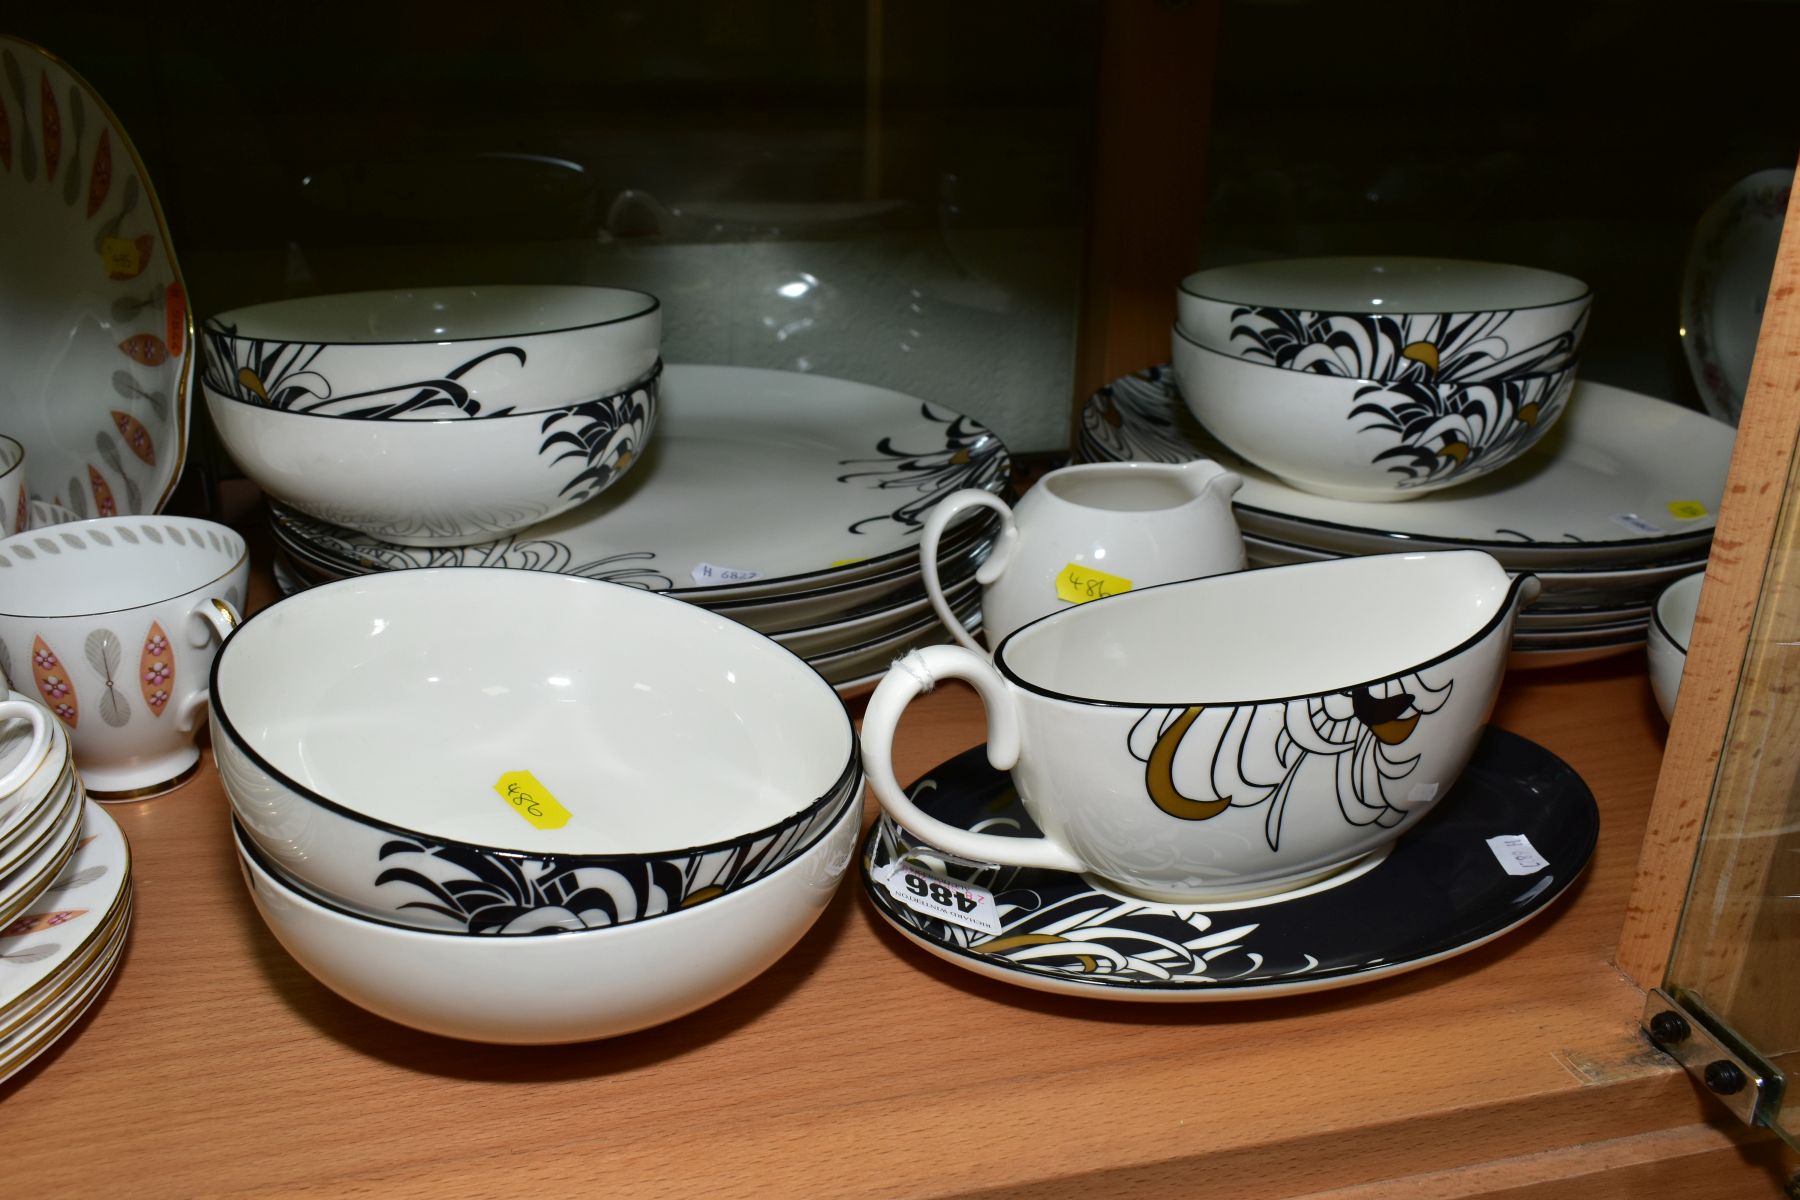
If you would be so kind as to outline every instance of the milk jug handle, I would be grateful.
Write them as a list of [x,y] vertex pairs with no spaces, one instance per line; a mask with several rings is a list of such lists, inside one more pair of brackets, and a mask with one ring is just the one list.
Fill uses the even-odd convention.
[[976,578],[982,586],[993,581],[1003,569],[1018,536],[1011,510],[1003,500],[989,492],[979,489],[965,489],[953,493],[935,506],[925,520],[920,549],[923,584],[934,611],[959,644],[979,653],[983,649],[966,630],[949,605],[941,585],[938,563],[939,546],[946,528],[957,515],[972,507],[986,507],[1002,515],[1002,530],[989,557],[978,570]]

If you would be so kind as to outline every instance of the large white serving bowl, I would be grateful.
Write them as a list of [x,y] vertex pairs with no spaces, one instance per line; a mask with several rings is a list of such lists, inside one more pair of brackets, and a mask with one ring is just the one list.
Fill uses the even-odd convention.
[[616,1036],[675,1019],[719,999],[753,979],[784,955],[813,924],[840,883],[854,848],[862,813],[860,785],[839,807],[834,820],[800,855],[755,883],[656,920],[545,937],[493,938],[409,928],[365,918],[300,891],[280,878],[239,824],[234,823],[240,861],[256,907],[280,943],[305,969],[338,995],[380,1016],[428,1032],[476,1041],[519,1044],[567,1043]]
[[263,303],[221,313],[205,321],[204,383],[215,391],[246,403],[295,412],[383,414],[383,419],[429,419],[447,414],[472,417],[564,407],[624,389],[649,371],[659,356],[662,313],[656,297],[626,289],[564,285],[487,285],[331,294]]
[[1646,653],[1649,677],[1656,700],[1666,719],[1672,719],[1705,576],[1703,571],[1680,579],[1663,591],[1656,602],[1646,641]]
[[1559,420],[1574,384],[1574,368],[1455,386],[1410,381],[1382,382],[1273,367],[1206,348],[1176,328],[1173,339],[1174,368],[1185,403],[1197,419],[1226,446],[1296,488],[1338,500],[1404,501],[1477,478],[1515,459],[1538,441]]
[[1588,285],[1577,279],[1545,270],[1504,264],[1415,257],[1323,257],[1265,261],[1214,268],[1185,278],[1178,293],[1179,324],[1199,344],[1244,360],[1292,370],[1377,381],[1466,382],[1553,371],[1574,362],[1590,300]]
[[290,877],[336,904],[406,925],[489,934],[530,934],[657,921],[765,878],[801,853],[857,783],[856,741],[848,715],[830,685],[802,660],[761,634],[678,600],[613,584],[541,572],[429,567],[326,584],[284,599],[247,620],[221,649],[212,674],[215,758],[232,808],[260,849]]
[[219,438],[233,460],[265,493],[319,519],[409,547],[459,546],[494,540],[576,507],[618,481],[642,455],[656,419],[661,372],[659,364],[623,391],[595,394],[565,407],[469,418],[453,409],[431,411],[432,419],[392,419],[272,407],[206,386],[202,389]]

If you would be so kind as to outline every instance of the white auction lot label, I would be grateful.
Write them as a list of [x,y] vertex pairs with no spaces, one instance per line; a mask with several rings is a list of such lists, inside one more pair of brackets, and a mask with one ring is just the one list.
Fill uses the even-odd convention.
[[1485,840],[1504,870],[1511,875],[1529,875],[1537,873],[1549,865],[1548,861],[1537,852],[1527,837],[1521,834],[1495,836]]
[[875,882],[886,888],[897,901],[914,910],[956,925],[992,935],[999,935],[1001,927],[992,893],[976,885],[946,879],[913,864],[901,861],[882,868],[875,874]]

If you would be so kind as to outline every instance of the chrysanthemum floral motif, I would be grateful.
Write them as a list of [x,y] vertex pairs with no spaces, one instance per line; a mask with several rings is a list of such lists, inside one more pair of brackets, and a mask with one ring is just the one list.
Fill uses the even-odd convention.
[[1372,434],[1394,442],[1375,454],[1372,461],[1395,474],[1402,489],[1477,477],[1507,463],[1529,448],[1560,416],[1575,382],[1573,371],[1450,387],[1418,382],[1375,385],[1359,390],[1350,416],[1361,434]]
[[896,445],[891,438],[882,438],[874,448],[880,457],[841,461],[840,466],[872,466],[876,469],[852,471],[837,477],[841,483],[860,481],[870,488],[898,493],[905,497],[889,512],[859,520],[848,527],[852,533],[862,533],[864,526],[891,521],[910,528],[921,528],[926,514],[946,495],[963,488],[991,488],[1007,479],[1011,461],[999,439],[980,424],[965,416],[940,416],[929,405],[920,404],[921,417],[945,428],[942,445],[917,451]]
[[1442,707],[1453,691],[1452,679],[1433,685],[1416,672],[1330,694],[1269,703],[1150,709],[1140,717],[1129,734],[1129,752],[1145,764],[1145,786],[1150,802],[1170,816],[1189,821],[1212,820],[1232,808],[1265,806],[1264,835],[1271,852],[1279,850],[1285,813],[1304,774],[1330,770],[1329,789],[1344,820],[1353,825],[1397,825],[1414,805],[1391,790],[1412,773],[1420,757],[1403,749],[1421,721]]
[[1579,345],[1585,313],[1575,328],[1535,343],[1517,346],[1511,313],[1379,315],[1306,312],[1288,309],[1245,306],[1232,311],[1231,344],[1243,359],[1294,370],[1379,382],[1410,382],[1445,385],[1498,379],[1556,370],[1566,366]]
[[539,451],[540,456],[550,455],[551,464],[572,463],[578,470],[561,489],[561,494],[590,498],[602,491],[637,460],[653,427],[662,368],[660,360],[649,374],[624,392],[545,413],[539,430],[544,436]]
[[[238,338],[234,327],[209,319],[204,330],[205,350],[202,381],[212,390],[246,403],[283,410],[364,419],[388,419],[425,411],[449,417],[483,415],[482,405],[471,393],[468,377],[478,371],[484,376],[515,375],[526,366],[527,352],[516,346],[494,348],[456,366],[439,378],[404,380],[355,392],[338,393],[329,379],[314,366],[326,346],[322,344],[290,343]],[[507,409],[492,411],[485,415],[504,415]]]
[[[936,941],[1025,972],[1125,986],[1172,984],[1200,988],[1250,980],[1271,980],[1310,969],[1316,959],[1271,961],[1257,948],[1259,924],[1234,921],[1230,912],[1213,913],[1149,903],[1090,889],[1058,898],[1036,885],[1044,872],[947,858],[882,817],[869,855],[871,868],[904,860],[936,875],[991,891],[1001,932],[995,934],[956,925],[903,905],[883,906],[890,917]],[[972,823],[975,832],[1017,831],[1020,823],[1003,816]],[[1003,809],[1017,797],[996,798],[992,806]],[[935,786],[927,779],[914,787],[915,792]]]

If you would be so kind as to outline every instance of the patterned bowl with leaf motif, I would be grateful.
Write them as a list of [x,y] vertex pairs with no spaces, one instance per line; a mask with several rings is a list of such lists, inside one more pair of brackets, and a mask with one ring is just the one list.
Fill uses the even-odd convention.
[[618,481],[642,456],[655,423],[662,372],[661,361],[622,390],[543,410],[470,413],[455,406],[411,411],[402,419],[383,419],[361,412],[270,406],[238,389],[226,393],[204,383],[203,392],[218,435],[231,458],[265,493],[312,517],[408,547],[462,546],[495,540],[585,503]]
[[501,1044],[555,1044],[617,1036],[669,1021],[712,1003],[753,980],[794,946],[821,915],[845,875],[861,823],[860,796],[837,807],[828,826],[794,858],[744,887],[658,919],[543,937],[468,937],[369,918],[297,888],[238,823],[234,823],[239,859],[254,904],[278,941],[312,975],[343,998],[389,1020],[438,1035]]
[[1591,300],[1588,286],[1577,278],[1542,269],[1505,264],[1417,257],[1321,257],[1264,261],[1213,268],[1187,277],[1178,290],[1179,324],[1186,337],[1212,350],[1259,365],[1359,380],[1449,386],[1549,373],[1574,364]]
[[662,312],[655,296],[627,289],[569,285],[488,285],[342,293],[280,300],[234,309],[205,321],[203,382],[216,393],[278,410],[375,420],[485,417],[566,407],[626,388],[649,372],[659,356]]
[[1173,366],[1184,402],[1203,426],[1225,446],[1298,489],[1331,498],[1366,501],[1402,501],[1477,479],[1516,459],[1548,433],[1562,415],[1575,382],[1574,368],[1454,385],[1439,385],[1413,380],[1383,381],[1277,368],[1207,348],[1176,328],[1173,340]]
[[246,620],[220,651],[211,676],[215,758],[229,802],[249,837],[290,882],[341,907],[401,925],[469,935],[540,935],[663,920],[754,884],[803,854],[862,792],[851,719],[828,682],[782,645],[723,616],[669,597],[619,584],[539,571],[439,566],[340,580],[289,596]]

